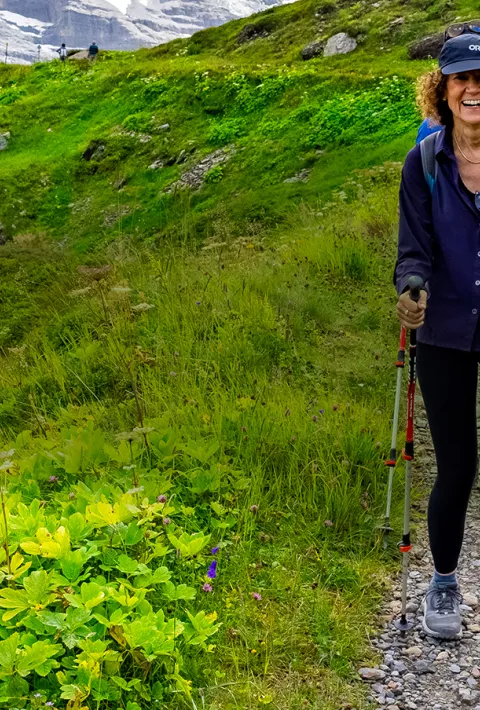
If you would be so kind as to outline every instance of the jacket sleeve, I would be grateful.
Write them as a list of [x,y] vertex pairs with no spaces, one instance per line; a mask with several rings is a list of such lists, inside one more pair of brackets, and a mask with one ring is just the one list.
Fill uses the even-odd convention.
[[399,199],[400,205],[398,248],[397,260],[394,273],[394,284],[399,295],[408,288],[408,279],[412,274],[421,277],[428,293],[428,283],[432,270],[432,248],[433,236],[432,213],[432,197],[424,176],[420,148],[417,144],[408,154],[403,168]]

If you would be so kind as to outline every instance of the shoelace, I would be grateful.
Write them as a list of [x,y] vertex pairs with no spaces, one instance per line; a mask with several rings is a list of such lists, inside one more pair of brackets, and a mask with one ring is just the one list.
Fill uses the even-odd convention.
[[435,609],[437,613],[441,613],[446,614],[455,612],[455,602],[461,603],[462,599],[461,593],[452,588],[447,588],[445,589],[432,589],[427,592],[427,595],[431,595],[433,597],[432,601],[432,605]]

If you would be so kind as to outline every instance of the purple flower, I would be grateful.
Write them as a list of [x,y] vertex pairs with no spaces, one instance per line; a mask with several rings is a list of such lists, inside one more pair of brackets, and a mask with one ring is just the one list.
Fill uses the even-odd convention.
[[319,413],[323,415],[325,412],[325,410],[324,409],[320,409],[319,412]]
[[213,560],[207,572],[207,576],[211,579],[215,579],[217,574],[217,560]]
[[254,592],[253,591],[252,596],[255,600],[261,600],[262,598],[260,594],[256,592]]
[[213,587],[208,583],[205,583],[202,588],[203,591],[206,592],[211,592],[213,591]]
[[53,475],[49,477],[49,482],[51,483],[55,483],[59,481],[59,477]]
[[157,502],[160,503],[164,503],[168,500],[167,499],[166,495],[162,494],[157,497]]
[[201,303],[201,301],[196,301],[196,305],[200,305]]
[[167,517],[164,517],[162,523],[163,521],[163,525],[165,525],[165,526],[170,524],[171,523],[171,519]]
[[219,546],[217,546],[211,549],[211,554],[214,555],[218,552],[219,548]]

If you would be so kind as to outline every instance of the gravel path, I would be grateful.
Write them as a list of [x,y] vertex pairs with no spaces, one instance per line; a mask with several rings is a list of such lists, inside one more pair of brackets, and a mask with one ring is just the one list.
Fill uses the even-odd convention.
[[[470,505],[463,551],[459,567],[459,579],[463,596],[463,638],[459,641],[439,641],[426,636],[422,629],[419,607],[432,575],[432,565],[429,551],[426,525],[423,521],[415,529],[413,551],[410,558],[410,572],[408,588],[408,609],[415,625],[404,639],[392,625],[393,619],[398,618],[400,609],[400,582],[396,580],[390,598],[386,600],[382,615],[383,629],[379,636],[372,640],[373,647],[383,656],[382,664],[374,668],[360,669],[360,674],[370,687],[370,698],[374,709],[405,710],[450,710],[469,707],[480,710],[480,587],[480,490],[475,487]],[[436,463],[424,411],[420,400],[417,404],[416,431],[416,458],[414,476],[423,476],[429,485],[434,480]]]

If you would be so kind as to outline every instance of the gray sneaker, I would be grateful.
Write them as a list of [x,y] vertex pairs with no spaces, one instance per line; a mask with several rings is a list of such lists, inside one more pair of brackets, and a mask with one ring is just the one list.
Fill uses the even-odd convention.
[[455,587],[440,587],[433,584],[427,592],[423,601],[422,609],[424,614],[423,623],[423,629],[429,635],[437,638],[448,639],[459,639],[462,635],[462,623],[460,611],[460,604],[462,600],[458,585]]

